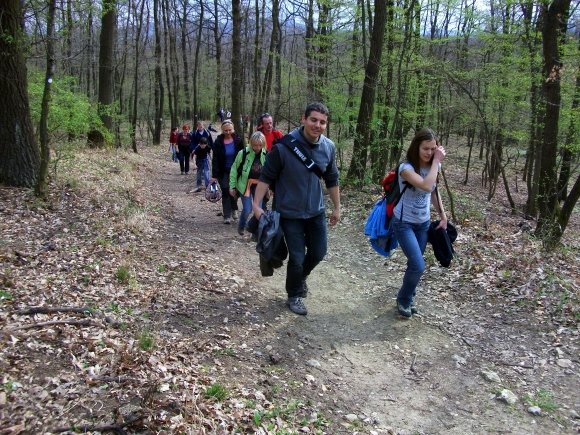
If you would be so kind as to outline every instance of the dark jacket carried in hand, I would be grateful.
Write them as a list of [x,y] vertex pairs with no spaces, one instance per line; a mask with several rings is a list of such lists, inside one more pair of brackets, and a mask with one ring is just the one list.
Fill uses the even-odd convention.
[[457,231],[454,225],[448,222],[447,226],[447,230],[443,230],[442,228],[436,229],[440,222],[441,221],[435,221],[430,224],[428,232],[428,242],[432,245],[434,253],[441,266],[445,267],[449,267],[454,254],[454,250],[452,244],[457,237]]
[[[279,223],[280,217],[279,213],[274,211],[266,211],[260,218],[257,227],[257,241],[256,250],[260,255],[260,268],[262,276],[273,276],[273,268],[278,268],[283,265],[283,261],[287,258],[288,252],[283,233]],[[255,223],[255,218],[253,223],[248,223],[250,232]]]

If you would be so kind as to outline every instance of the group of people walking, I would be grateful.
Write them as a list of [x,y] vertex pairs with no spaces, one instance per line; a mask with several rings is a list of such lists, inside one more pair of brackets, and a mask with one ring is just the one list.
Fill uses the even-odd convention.
[[197,168],[197,186],[196,191],[202,190],[202,180],[206,187],[209,183],[209,163],[211,156],[213,145],[213,139],[211,134],[202,121],[197,121],[195,132],[190,132],[190,126],[184,123],[180,132],[177,127],[173,127],[170,136],[170,149],[175,159],[179,160],[180,170],[182,175],[187,175],[190,171],[190,160],[195,158],[195,164]]
[[[201,188],[200,167],[204,173],[211,155],[211,175],[203,176],[205,183],[219,183],[222,193],[223,224],[231,224],[232,220],[238,220],[238,231],[242,236],[251,212],[258,221],[265,214],[267,202],[272,198],[272,207],[278,214],[288,253],[286,281],[287,305],[293,313],[307,315],[305,300],[309,290],[306,279],[327,254],[327,225],[334,226],[340,221],[341,211],[338,169],[336,165],[336,146],[324,133],[328,124],[329,112],[327,107],[318,101],[307,105],[301,119],[301,125],[286,135],[275,129],[272,115],[265,113],[259,117],[257,130],[251,135],[248,146],[244,147],[241,138],[236,134],[233,122],[226,118],[221,125],[221,132],[213,142],[202,134],[203,123],[198,122],[196,133],[191,134],[183,127],[181,134],[186,133],[183,143],[177,138],[181,173],[187,174],[189,170],[189,155],[195,155],[198,172],[198,188]],[[393,216],[392,225],[402,250],[407,258],[407,267],[397,298],[397,310],[402,317],[410,317],[418,312],[415,300],[417,286],[425,269],[424,254],[430,220],[430,199],[439,214],[440,219],[439,228],[447,229],[447,217],[435,190],[437,173],[446,151],[438,144],[434,131],[423,129],[416,133],[407,152],[405,163],[399,169],[400,183],[407,183],[411,188],[406,188]],[[329,195],[333,208],[327,221],[323,182]],[[206,140],[208,152],[195,154]],[[241,198],[242,210],[238,217],[238,198]],[[189,145],[185,147],[189,133]]]

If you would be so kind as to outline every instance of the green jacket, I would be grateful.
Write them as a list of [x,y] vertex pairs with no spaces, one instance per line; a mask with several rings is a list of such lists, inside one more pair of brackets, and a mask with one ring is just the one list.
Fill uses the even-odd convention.
[[[256,154],[250,146],[247,146],[246,148],[238,152],[231,168],[229,184],[230,189],[235,188],[242,194],[245,192],[251,167],[255,159]],[[260,160],[263,166],[266,159],[266,150],[262,150],[260,154]],[[242,164],[243,160],[243,165],[241,169],[240,175],[238,178],[238,169]],[[244,153],[245,155],[245,161],[244,158]]]

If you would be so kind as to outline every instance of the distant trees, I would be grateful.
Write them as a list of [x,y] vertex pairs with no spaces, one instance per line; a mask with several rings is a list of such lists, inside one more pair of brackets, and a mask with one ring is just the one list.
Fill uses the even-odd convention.
[[[264,110],[274,114],[280,128],[295,127],[306,103],[316,98],[325,102],[332,112],[328,133],[337,144],[344,182],[367,183],[376,180],[400,159],[409,137],[417,127],[430,126],[439,132],[443,144],[453,147],[461,156],[464,183],[479,181],[486,190],[488,201],[505,201],[511,211],[538,220],[538,235],[556,240],[565,227],[576,202],[579,147],[578,107],[579,35],[571,32],[566,23],[578,19],[578,10],[571,7],[571,0],[549,0],[545,2],[497,0],[487,5],[471,0],[391,0],[379,1],[249,0],[143,0],[81,2],[57,1],[54,42],[55,90],[68,86],[71,94],[82,92],[97,109],[106,129],[91,120],[89,130],[104,132],[102,139],[138,149],[139,140],[161,143],[168,127],[213,118],[221,106],[232,112],[237,131],[242,132],[241,120],[249,114],[254,121]],[[28,38],[28,64],[35,74],[47,68],[47,2],[26,2],[24,42]],[[52,115],[48,117],[48,134],[60,127],[51,126]],[[7,10],[14,0],[1,5]],[[26,134],[34,141],[30,127]],[[520,204],[523,190],[526,204]]]

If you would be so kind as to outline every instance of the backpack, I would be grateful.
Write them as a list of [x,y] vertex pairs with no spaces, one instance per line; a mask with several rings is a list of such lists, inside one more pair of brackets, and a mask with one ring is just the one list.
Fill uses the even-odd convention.
[[405,180],[403,190],[401,191],[399,183],[399,174],[401,163],[400,163],[393,169],[391,169],[383,179],[381,183],[386,201],[386,215],[389,220],[392,218],[394,210],[405,191],[410,186]]
[[370,244],[375,251],[381,255],[389,257],[398,246],[398,242],[390,225],[394,209],[404,193],[409,186],[408,182],[404,182],[404,186],[401,191],[399,184],[399,178],[400,162],[396,167],[388,172],[381,182],[383,189],[383,197],[376,202],[367,219],[365,227],[365,234],[369,239]]
[[244,149],[241,151],[243,152],[242,159],[240,163],[237,168],[237,178],[240,178],[242,174],[244,165],[248,154],[249,154],[249,152],[245,146]]

